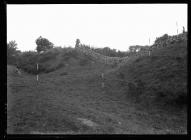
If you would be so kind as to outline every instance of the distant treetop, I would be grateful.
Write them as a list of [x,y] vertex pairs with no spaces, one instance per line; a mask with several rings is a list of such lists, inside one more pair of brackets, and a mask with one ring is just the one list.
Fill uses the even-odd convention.
[[40,37],[36,39],[36,43],[37,45],[36,49],[38,53],[42,51],[45,51],[54,47],[54,44],[47,39],[46,38],[42,38],[40,35]]
[[80,39],[76,39],[76,42],[75,47],[79,47],[80,45]]

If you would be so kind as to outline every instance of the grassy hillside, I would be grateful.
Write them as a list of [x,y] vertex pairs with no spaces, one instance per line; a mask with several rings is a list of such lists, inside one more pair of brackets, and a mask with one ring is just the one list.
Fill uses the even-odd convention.
[[119,89],[118,82],[112,81],[109,76],[114,76],[109,72],[106,76],[107,83],[105,89],[101,88],[101,78],[100,74],[103,72],[108,73],[106,72],[112,68],[99,63],[95,65],[80,66],[76,65],[70,65],[61,68],[53,72],[47,73],[40,73],[38,83],[35,76],[24,72],[20,76],[14,73],[14,67],[8,67],[8,80],[9,78],[8,84],[9,88],[7,97],[8,101],[8,134],[85,134],[169,134],[179,134],[186,133],[186,116],[179,112],[178,115],[174,114],[167,114],[163,112],[157,113],[148,113],[147,111],[138,109],[125,98],[126,95]]
[[[118,73],[116,78],[119,80],[124,80],[129,82],[124,82],[123,87],[119,86],[119,90],[124,89],[127,94],[131,96],[136,98],[137,101],[139,99],[143,102],[162,102],[166,104],[172,104],[180,106],[186,104],[187,96],[187,46],[186,41],[182,41],[177,43],[169,45],[166,47],[155,47],[151,49],[151,56],[145,55],[135,55],[130,57],[126,57],[119,59],[115,57],[107,57],[101,55],[85,49],[65,48],[54,48],[47,51],[39,55],[35,53],[24,54],[24,56],[20,64],[22,69],[28,72],[33,74],[40,73],[47,73],[56,71],[63,68],[69,71],[76,70],[74,71],[79,71],[94,67],[96,69],[102,67],[107,67],[108,69],[107,73],[114,76],[112,72]],[[36,67],[36,63],[39,63],[39,70],[37,73]],[[107,82],[112,84],[113,80]],[[63,74],[67,74],[67,72],[63,72]],[[108,65],[104,65],[105,62]]]
[[[187,93],[187,45],[184,41],[164,47],[152,48],[151,55],[140,55],[122,58],[108,57],[89,51],[72,48],[53,48],[39,55],[34,52],[30,52],[22,54],[22,59],[19,64],[21,68],[21,75],[15,74],[15,66],[7,66],[7,72],[8,81],[7,85],[8,91],[7,95],[8,103],[7,116],[8,128],[8,133],[25,134],[118,134],[183,134],[187,133],[187,116],[186,112],[182,106],[186,107]],[[39,62],[39,82],[36,81],[36,63]],[[102,73],[104,73],[104,79],[100,78]],[[105,60],[112,62],[107,64]],[[112,65],[114,61],[117,65]],[[156,104],[158,108],[153,108]],[[104,81],[104,87],[101,86]],[[174,106],[175,110],[172,109]]]
[[138,99],[143,102],[153,102],[151,103],[161,102],[169,104],[180,105],[185,105],[187,100],[187,46],[186,42],[182,42],[163,48],[153,48],[151,52],[151,56],[140,56],[134,57],[131,61],[120,67],[117,72],[124,76],[122,77],[130,83],[128,83],[127,94],[133,96],[134,96]]

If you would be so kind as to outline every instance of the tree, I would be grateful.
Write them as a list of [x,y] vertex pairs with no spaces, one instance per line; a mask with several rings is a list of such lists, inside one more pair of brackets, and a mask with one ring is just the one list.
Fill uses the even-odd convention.
[[119,51],[121,50],[118,50],[117,55],[119,57],[124,57],[125,56],[125,52]]
[[7,45],[7,55],[14,55],[15,52],[16,54],[17,48],[17,44],[15,40],[13,41],[9,41],[9,43]]
[[89,45],[81,44],[80,46],[87,49],[91,49]]
[[144,47],[143,45],[140,49],[140,51],[148,51],[150,48],[150,46],[146,45]]
[[183,25],[183,33],[185,33],[185,27]]
[[102,50],[104,55],[109,56],[110,52],[110,48],[108,47],[104,47],[103,50]]
[[158,38],[157,37],[154,43],[154,46],[158,47],[159,46],[164,46],[165,47],[169,36],[167,35],[169,34],[164,34],[164,35]]
[[9,43],[7,45],[7,63],[10,64],[16,64],[17,62],[18,55],[22,52],[18,50],[16,41],[15,40],[13,41],[9,41]]
[[76,42],[75,47],[79,47],[80,45],[80,39],[76,39]]
[[138,48],[138,46],[136,45],[134,46],[130,46],[129,48],[130,52],[136,52]]
[[36,39],[36,43],[37,45],[36,49],[38,53],[42,51],[45,51],[54,47],[54,44],[47,39],[46,38],[42,38],[40,35],[40,37]]

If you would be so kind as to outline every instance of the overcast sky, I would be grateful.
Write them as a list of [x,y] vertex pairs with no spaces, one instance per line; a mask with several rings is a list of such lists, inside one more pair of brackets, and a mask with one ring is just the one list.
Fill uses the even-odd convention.
[[7,42],[14,40],[17,42],[19,50],[23,51],[30,50],[35,50],[36,46],[35,41],[39,36],[46,38],[56,46],[75,46],[75,41],[78,37],[82,43],[96,47],[109,47],[124,51],[128,50],[128,47],[132,45],[149,45],[149,37],[151,45],[156,38],[166,33],[170,35],[174,35],[177,34],[177,26],[179,32],[182,32],[182,26],[184,26],[187,32],[187,4],[82,4],[42,5],[11,5],[7,4]]

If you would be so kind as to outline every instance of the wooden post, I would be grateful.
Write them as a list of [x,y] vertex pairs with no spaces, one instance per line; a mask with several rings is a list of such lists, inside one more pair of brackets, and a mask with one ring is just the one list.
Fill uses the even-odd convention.
[[102,84],[101,82],[101,87],[104,88],[105,87],[104,82],[104,73],[102,73],[101,76]]
[[101,74],[102,80],[104,79],[104,73]]
[[38,62],[37,64],[37,72],[38,70]]
[[[37,73],[38,71],[38,62],[37,64]],[[37,75],[37,82],[39,78],[38,77],[38,72]]]

